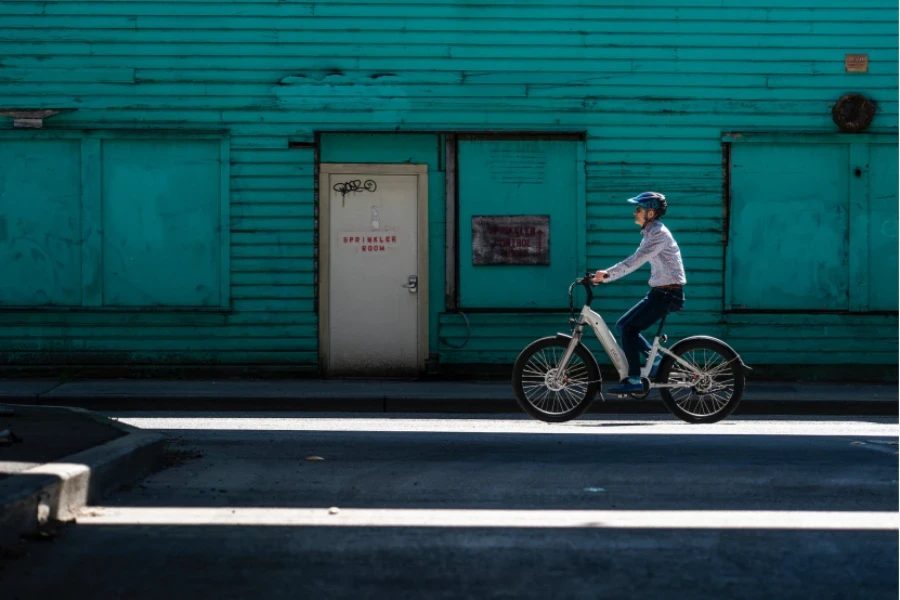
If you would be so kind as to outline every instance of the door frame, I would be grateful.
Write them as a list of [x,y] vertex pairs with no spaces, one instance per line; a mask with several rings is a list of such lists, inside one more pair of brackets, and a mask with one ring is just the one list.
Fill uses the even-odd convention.
[[330,341],[329,337],[330,323],[330,175],[340,173],[366,173],[374,175],[417,175],[417,245],[418,307],[417,366],[420,371],[424,371],[428,353],[428,294],[429,290],[428,265],[428,164],[320,163],[318,167],[318,218],[319,294],[318,312],[319,326],[319,356],[322,372],[329,374]]

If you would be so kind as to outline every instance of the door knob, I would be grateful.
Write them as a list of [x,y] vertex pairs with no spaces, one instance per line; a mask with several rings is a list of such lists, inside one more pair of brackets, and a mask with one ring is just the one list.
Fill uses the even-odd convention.
[[409,275],[408,278],[408,284],[401,286],[409,290],[410,293],[417,293],[418,284],[417,275]]

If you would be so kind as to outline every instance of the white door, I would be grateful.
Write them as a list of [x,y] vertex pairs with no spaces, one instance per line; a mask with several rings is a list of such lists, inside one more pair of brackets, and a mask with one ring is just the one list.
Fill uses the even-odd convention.
[[420,272],[421,256],[420,224],[428,221],[420,214],[426,174],[416,165],[408,166],[322,165],[320,180],[327,191],[327,220],[328,233],[327,254],[327,321],[325,350],[327,371],[332,375],[361,376],[398,376],[414,374],[420,370],[424,354],[422,313],[425,273]]

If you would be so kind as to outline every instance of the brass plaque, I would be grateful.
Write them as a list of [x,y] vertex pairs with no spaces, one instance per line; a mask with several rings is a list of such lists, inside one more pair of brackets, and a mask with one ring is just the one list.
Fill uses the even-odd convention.
[[845,72],[868,72],[868,54],[845,54]]
[[472,245],[473,265],[550,265],[549,245],[550,215],[518,215],[516,216],[472,216]]

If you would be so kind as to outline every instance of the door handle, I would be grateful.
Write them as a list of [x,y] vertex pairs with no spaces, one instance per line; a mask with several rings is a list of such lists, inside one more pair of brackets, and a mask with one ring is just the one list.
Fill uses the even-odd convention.
[[417,275],[409,275],[408,278],[408,284],[401,287],[408,289],[410,293],[417,293],[418,284]]

